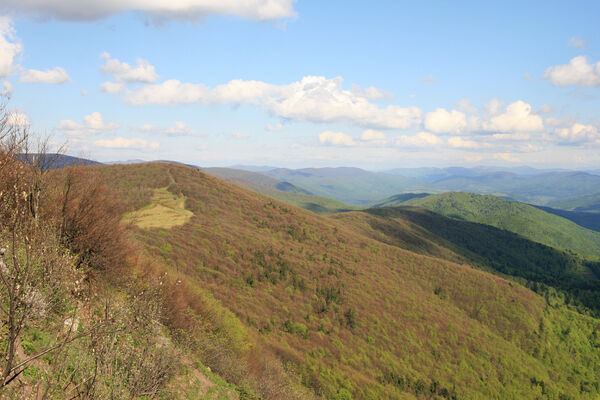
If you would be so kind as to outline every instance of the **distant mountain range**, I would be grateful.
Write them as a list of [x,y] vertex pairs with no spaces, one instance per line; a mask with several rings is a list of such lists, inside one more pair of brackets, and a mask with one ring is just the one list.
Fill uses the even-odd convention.
[[[380,172],[374,172],[352,167],[291,169],[260,166],[238,165],[234,168],[207,168],[165,160],[159,160],[190,166],[251,189],[295,204],[322,213],[332,213],[340,210],[388,203],[391,197],[411,193],[417,194],[456,191],[492,195],[535,205],[580,212],[600,212],[600,170],[580,171],[571,171],[559,169],[538,169],[525,166],[508,168],[492,167],[401,168]],[[46,157],[54,163],[54,169],[63,166],[100,164],[99,162],[66,155],[50,155]],[[110,164],[133,164],[145,162],[142,160],[115,161]]]

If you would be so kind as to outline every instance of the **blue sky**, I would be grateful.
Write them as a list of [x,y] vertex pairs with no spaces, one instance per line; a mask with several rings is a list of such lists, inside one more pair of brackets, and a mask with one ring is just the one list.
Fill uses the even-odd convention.
[[381,1],[376,2],[263,0],[196,0],[103,2],[66,0],[2,0],[0,26],[0,82],[9,98],[13,124],[29,123],[33,131],[51,135],[53,143],[68,143],[69,152],[104,161],[134,159],[169,159],[203,165],[262,164],[291,167],[314,166],[358,166],[371,169],[417,166],[484,165],[528,165],[540,167],[600,168],[600,52],[599,3],[595,1],[551,2],[466,2],[425,1],[415,2]]

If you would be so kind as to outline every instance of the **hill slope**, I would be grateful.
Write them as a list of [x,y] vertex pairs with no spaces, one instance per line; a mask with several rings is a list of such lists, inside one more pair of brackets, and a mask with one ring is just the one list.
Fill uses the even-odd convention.
[[[550,397],[593,398],[598,394],[599,338],[593,334],[599,321],[558,307],[547,307],[545,300],[521,286],[470,267],[412,253],[367,237],[342,221],[322,217],[229,184],[187,167],[164,164],[98,167],[119,192],[131,211],[153,204],[153,192],[165,188],[175,196],[185,197],[185,208],[194,214],[186,224],[169,228],[132,229],[136,241],[179,282],[172,294],[180,297],[189,316],[177,326],[189,333],[184,336],[206,364],[226,377],[245,364],[250,375],[261,372],[265,378],[277,371],[293,376],[317,396],[330,399],[419,398],[525,398]],[[221,341],[240,362],[228,362],[202,340],[222,331]],[[198,293],[204,301],[186,303],[184,293]],[[273,390],[264,397],[286,398]],[[264,359],[271,354],[280,364]]]
[[549,213],[560,216],[588,229],[600,232],[600,212],[569,211],[567,210],[557,209],[549,207],[539,206],[533,206]]
[[560,249],[573,251],[582,255],[596,259],[600,258],[600,233],[589,230],[563,218],[546,212],[526,204],[511,201],[488,195],[480,195],[456,192],[451,192],[407,201],[406,204],[420,206],[436,213],[468,221],[482,223],[513,232],[534,241]]
[[400,193],[410,191],[423,191],[430,187],[428,184],[418,179],[383,173],[366,171],[358,168],[310,168],[294,170],[288,169],[274,169],[263,173],[274,178],[289,182],[305,189],[317,195],[330,198],[354,205],[366,205],[375,201]]
[[224,180],[274,198],[319,214],[327,215],[348,210],[359,209],[359,207],[351,206],[336,200],[311,194],[310,192],[288,182],[279,180],[256,172],[226,168],[200,168],[200,170]]
[[338,214],[333,217],[351,225],[355,230],[379,241],[419,253],[461,263],[467,263],[502,275],[527,279],[529,287],[536,287],[535,282],[551,286],[561,291],[586,311],[590,310],[596,315],[600,315],[600,271],[594,263],[586,262],[569,254],[548,246],[531,241],[514,233],[487,225],[459,220],[434,213],[419,207],[404,206],[400,207],[372,208],[364,211]]

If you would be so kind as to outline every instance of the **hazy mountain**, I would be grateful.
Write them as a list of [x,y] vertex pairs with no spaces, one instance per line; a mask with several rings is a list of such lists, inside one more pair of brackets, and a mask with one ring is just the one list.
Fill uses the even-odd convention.
[[305,189],[317,195],[330,198],[354,205],[364,205],[402,192],[436,190],[425,182],[419,179],[384,173],[367,171],[357,168],[339,167],[341,168],[310,168],[294,170],[290,169],[277,169],[263,172],[267,175],[288,182]]

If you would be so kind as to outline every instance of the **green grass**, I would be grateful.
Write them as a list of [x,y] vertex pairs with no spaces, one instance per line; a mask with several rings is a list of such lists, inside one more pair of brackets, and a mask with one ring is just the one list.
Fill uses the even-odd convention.
[[125,223],[132,223],[143,229],[162,228],[167,229],[187,223],[194,214],[190,211],[185,209],[185,196],[180,196],[170,193],[167,188],[161,188],[159,189],[154,189],[150,204],[140,209],[125,214],[124,219]]
[[409,200],[405,204],[419,206],[443,215],[472,222],[482,223],[513,232],[531,240],[559,249],[571,251],[592,259],[600,259],[600,233],[582,227],[564,218],[546,212],[526,204],[503,199],[489,195],[480,195],[457,192],[451,192],[418,199]]

